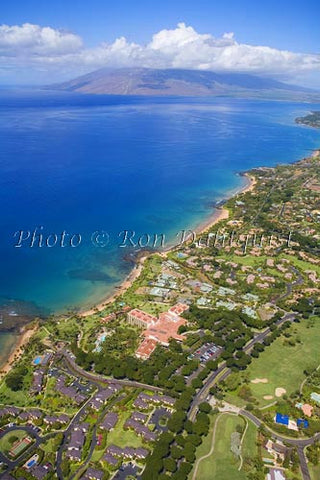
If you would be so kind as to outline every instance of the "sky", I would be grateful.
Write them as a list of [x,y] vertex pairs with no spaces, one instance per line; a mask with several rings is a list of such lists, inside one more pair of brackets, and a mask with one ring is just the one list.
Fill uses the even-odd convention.
[[235,1],[199,0],[163,0],[156,2],[149,0],[56,0],[52,2],[36,0],[1,0],[0,13],[0,84],[37,84],[70,79],[78,75],[103,67],[141,66],[157,68],[184,68],[242,72],[270,76],[277,79],[320,89],[320,4],[317,0],[293,1],[284,0],[261,2],[250,0]]

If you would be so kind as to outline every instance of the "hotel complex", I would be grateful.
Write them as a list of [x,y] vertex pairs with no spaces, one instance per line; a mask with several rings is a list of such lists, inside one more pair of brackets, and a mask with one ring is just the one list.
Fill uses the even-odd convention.
[[158,318],[143,311],[138,309],[131,310],[128,314],[128,322],[131,324],[136,325],[144,329],[143,336],[144,338],[136,352],[136,357],[143,359],[147,359],[155,349],[158,343],[167,347],[171,338],[179,341],[183,341],[183,336],[178,333],[178,328],[188,322],[180,316],[184,312],[189,309],[188,305],[180,303],[174,306],[167,311],[160,314]]

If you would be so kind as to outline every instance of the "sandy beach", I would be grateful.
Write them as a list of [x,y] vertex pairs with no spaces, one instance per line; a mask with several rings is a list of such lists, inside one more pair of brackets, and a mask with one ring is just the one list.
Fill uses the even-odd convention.
[[121,284],[116,288],[115,292],[110,295],[105,299],[101,302],[90,309],[81,312],[80,311],[78,315],[83,317],[94,314],[104,309],[106,306],[114,301],[127,290],[140,275],[145,261],[148,256],[147,252],[146,255],[140,258],[138,262],[133,269]]
[[[100,312],[109,304],[113,302],[127,290],[140,275],[145,261],[149,254],[147,251],[145,255],[141,257],[136,265],[130,273],[120,285],[116,289],[114,292],[92,308],[79,312],[78,316],[85,317]],[[219,207],[203,222],[197,227],[195,228],[195,232],[199,234],[205,232],[219,222],[229,218],[229,211],[223,207]],[[255,178],[247,173],[243,173],[247,180],[247,184],[232,194],[230,198],[253,190],[256,184]],[[162,256],[165,257],[170,250],[175,247],[171,246],[158,253]]]
[[[131,287],[133,283],[140,275],[143,269],[144,263],[149,256],[149,252],[146,252],[146,254],[140,258],[138,262],[133,269],[120,285],[116,287],[114,292],[99,303],[90,308],[78,313],[79,316],[84,317],[100,312],[109,304],[117,300],[125,291]],[[37,330],[37,325],[31,329],[23,331],[4,365],[1,367],[0,374],[0,378],[9,372],[13,363],[22,355],[25,346],[33,335]],[[203,222],[199,226],[195,228],[195,233],[203,233],[205,232],[219,222],[229,218],[229,211],[223,207],[219,207]],[[255,178],[246,173],[243,175],[248,179],[248,184],[232,194],[231,197],[251,191],[254,189],[256,183]],[[160,253],[164,258],[173,247],[169,247]]]
[[29,329],[25,329],[21,334],[17,342],[11,352],[5,364],[0,367],[0,379],[9,372],[14,362],[19,359],[22,354],[23,354],[24,348],[27,344],[32,336],[37,331],[38,325],[33,326],[35,327]]
[[[229,212],[226,208],[222,207],[217,207],[216,211],[208,218],[198,226],[195,230],[196,233],[205,233],[207,230],[212,228],[216,224],[221,221],[229,218]],[[229,198],[236,197],[237,195],[246,193],[251,191],[255,188],[256,182],[255,178],[247,173],[242,174],[247,180],[247,184],[231,194]]]

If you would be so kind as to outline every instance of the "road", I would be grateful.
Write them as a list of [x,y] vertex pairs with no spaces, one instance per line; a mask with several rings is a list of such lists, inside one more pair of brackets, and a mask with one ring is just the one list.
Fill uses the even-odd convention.
[[113,379],[109,379],[102,375],[97,374],[88,372],[83,369],[78,365],[77,365],[71,354],[66,350],[59,351],[64,357],[69,367],[72,370],[76,372],[81,376],[90,380],[94,382],[124,386],[139,388],[142,388],[157,392],[163,392],[163,389],[159,387],[153,386],[139,382],[127,380]]
[[307,462],[304,451],[304,448],[300,447],[297,448],[299,458],[301,471],[303,478],[303,480],[311,480],[311,476],[310,476],[308,467]]
[[13,460],[8,459],[4,454],[0,452],[0,461],[7,465],[6,471],[0,474],[0,479],[8,474],[15,468],[20,465],[25,461],[31,456],[32,452],[38,448],[40,444],[45,442],[51,437],[55,435],[60,432],[53,432],[46,435],[42,437],[37,433],[33,427],[27,425],[23,426],[14,425],[6,428],[0,433],[0,438],[1,438],[10,432],[19,431],[24,431],[32,437],[34,441],[30,447],[25,450],[17,459]]
[[313,444],[316,441],[320,440],[320,432],[316,434],[312,437],[304,438],[292,438],[284,436],[275,432],[257,417],[252,413],[246,410],[242,409],[239,412],[239,414],[244,416],[247,418],[258,427],[262,426],[272,434],[273,438],[279,440],[279,441],[288,443],[295,447],[304,449],[306,447]]
[[[271,432],[274,438],[284,442],[286,442],[296,447],[298,452],[300,463],[301,472],[304,480],[311,480],[306,459],[304,452],[305,447],[314,443],[315,441],[320,440],[320,432],[313,437],[305,439],[291,439],[280,435],[274,432],[250,412],[241,409],[240,414],[248,418],[258,427],[262,425]],[[190,407],[188,414],[188,418],[194,422],[197,413],[199,404],[204,401],[205,401],[209,393],[211,386],[224,380],[231,374],[231,369],[226,367],[226,362],[223,362],[216,371],[211,374],[203,387],[199,390]],[[261,343],[271,332],[269,327],[257,335],[243,347],[243,351],[248,353],[257,342]],[[296,315],[292,313],[287,313],[275,323],[278,326],[287,321],[293,322],[296,317]],[[297,282],[302,281],[298,278]]]
[[69,424],[67,428],[64,432],[63,439],[60,446],[58,452],[57,450],[56,467],[57,475],[59,479],[64,479],[61,467],[62,459],[62,455],[65,448],[67,444],[69,434],[70,434],[73,429],[75,424],[80,423],[82,415],[85,411],[87,406],[91,401],[94,396],[96,396],[97,392],[94,392],[78,411]]
[[[209,393],[211,386],[226,379],[231,373],[231,369],[226,367],[226,362],[223,362],[216,371],[213,372],[208,378],[205,384],[199,391],[193,401],[188,412],[188,416],[190,420],[194,421],[197,412],[198,406],[201,402],[205,401]],[[269,327],[262,332],[258,334],[244,346],[243,350],[245,353],[249,352],[256,343],[261,343],[271,332]],[[292,313],[287,313],[280,319],[275,322],[276,327],[282,324],[287,321],[293,322],[296,317],[296,315]]]
[[263,424],[264,428],[271,432],[273,438],[282,442],[285,442],[297,448],[300,464],[301,472],[304,480],[311,480],[307,463],[307,460],[305,456],[304,449],[308,446],[320,440],[320,433],[315,434],[313,437],[305,438],[301,439],[301,438],[292,439],[292,438],[285,437],[275,432],[261,421],[261,420],[254,416],[252,413],[245,410],[240,410],[239,414],[247,418],[252,422],[259,428]]
[[118,397],[105,408],[101,414],[100,414],[98,419],[94,426],[92,433],[91,442],[87,457],[85,461],[75,472],[70,478],[70,480],[73,480],[79,473],[85,469],[85,468],[89,463],[94,452],[94,450],[97,444],[97,430],[99,427],[107,411],[116,403],[120,401],[125,398],[125,395],[122,395]]
[[[84,412],[88,404],[96,393],[96,391],[81,407],[71,421],[66,430],[51,433],[43,437],[39,436],[37,432],[32,427],[26,426],[14,426],[6,428],[3,432],[0,432],[0,438],[11,431],[18,430],[23,430],[32,435],[35,440],[31,447],[26,450],[17,460],[10,460],[0,452],[0,461],[7,465],[8,467],[4,473],[0,474],[1,479],[3,475],[7,474],[23,462],[24,459],[30,458],[31,454],[39,445],[58,433],[63,433],[64,435],[63,440],[57,453],[57,459],[56,464],[58,478],[62,480],[63,476],[61,468],[62,454],[67,442],[68,437],[75,423],[79,422],[79,420]],[[63,355],[67,365],[71,372],[75,372],[82,377],[83,377],[96,384],[117,385],[124,387],[144,388],[156,392],[163,392],[163,389],[158,387],[149,385],[139,382],[124,380],[109,379],[103,376],[86,371],[76,364],[70,352],[64,349],[59,352]],[[97,425],[95,427],[88,456],[90,460],[95,446]]]

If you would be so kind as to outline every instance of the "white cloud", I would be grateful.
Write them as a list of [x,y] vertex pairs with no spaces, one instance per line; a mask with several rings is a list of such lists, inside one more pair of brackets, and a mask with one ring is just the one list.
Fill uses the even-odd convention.
[[50,27],[42,27],[32,24],[26,23],[21,26],[16,26],[0,25],[0,54],[3,56],[40,55],[38,56],[55,55],[64,55],[68,53],[78,51],[82,46],[82,41],[80,37],[72,33],[57,30]]
[[0,68],[17,68],[21,67],[50,72],[59,76],[70,77],[102,67],[121,67],[130,66],[162,68],[179,68],[202,69],[217,71],[235,71],[269,75],[292,79],[307,72],[314,74],[320,72],[320,54],[303,54],[280,50],[266,46],[254,46],[237,42],[233,33],[229,32],[217,38],[210,34],[200,34],[192,27],[180,22],[175,29],[165,29],[154,34],[150,43],[144,45],[128,42],[123,36],[110,43],[104,43],[92,48],[85,48],[80,37],[75,34],[37,25],[25,24],[21,26],[0,25]]

